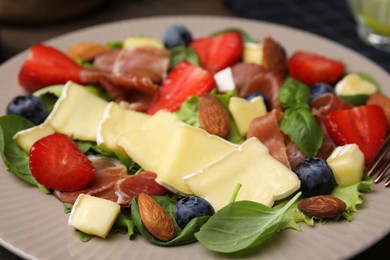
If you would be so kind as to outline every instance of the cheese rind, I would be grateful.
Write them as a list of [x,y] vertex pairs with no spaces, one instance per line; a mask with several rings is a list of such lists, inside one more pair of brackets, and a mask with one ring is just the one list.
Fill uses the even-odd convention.
[[50,125],[44,123],[40,125],[39,125],[17,132],[13,137],[17,144],[21,147],[28,153],[29,153],[31,147],[34,143],[40,139],[56,132],[55,131]]
[[195,173],[185,176],[184,180],[194,194],[209,201],[216,211],[227,205],[237,185],[241,184],[236,200],[248,200],[257,202],[271,207],[275,201],[288,197],[300,188],[300,182],[296,174],[272,157],[269,153],[267,148],[257,138],[250,138],[239,147],[227,155]]
[[96,140],[98,145],[101,145],[113,148],[117,148],[117,140],[119,136],[131,130],[136,129],[142,128],[142,126],[150,116],[144,113],[122,108],[120,105],[114,102],[110,102],[106,107],[103,117],[98,126]]
[[108,103],[104,100],[94,95],[88,91],[82,86],[70,81],[66,83],[66,84],[60,97],[57,101],[52,111],[49,116],[44,122],[54,128],[56,132],[65,134],[76,139],[88,141],[96,141],[96,136],[97,128],[103,116],[106,107]]
[[80,194],[77,199],[73,206],[69,217],[68,224],[76,229],[88,234],[98,236],[104,238],[107,236],[116,219],[120,212],[120,206],[116,203],[109,200],[104,199],[84,194]]

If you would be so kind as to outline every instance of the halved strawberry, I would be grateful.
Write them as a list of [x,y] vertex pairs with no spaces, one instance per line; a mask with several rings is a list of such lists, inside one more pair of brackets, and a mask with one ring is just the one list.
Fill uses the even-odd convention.
[[239,33],[233,32],[228,32],[213,36],[200,38],[193,41],[190,45],[197,53],[200,59],[202,67],[209,71],[210,73],[214,74],[219,71],[227,67],[236,63],[241,58],[243,49],[243,42],[242,37]]
[[32,145],[30,152],[30,169],[33,176],[37,181],[39,183],[48,188],[61,191],[76,191],[85,188],[88,183],[93,179],[95,170],[92,164],[84,153],[80,151],[76,143],[69,137],[63,134],[54,133],[39,140]]
[[337,145],[342,145],[354,143],[358,145],[365,157],[365,164],[368,165],[373,159],[379,150],[384,141],[387,130],[387,121],[383,108],[377,105],[367,105],[331,112],[325,120],[327,131]]
[[31,48],[30,52],[20,71],[18,76],[20,85],[23,86],[26,91],[33,92],[39,89],[50,85],[59,84],[65,84],[69,79],[77,83],[82,83],[80,76],[81,67],[73,60],[59,50],[49,46],[41,44],[37,44]]
[[311,85],[318,82],[331,83],[329,84],[336,82],[341,76],[344,71],[344,64],[339,61],[317,54],[305,51],[297,51],[289,58],[288,63],[289,72],[290,76],[304,83],[304,84]]
[[153,114],[159,110],[162,109],[170,111],[174,111],[180,108],[181,104],[193,95],[201,96],[210,91],[214,88],[216,84],[213,75],[207,71],[201,68],[186,62],[181,62],[170,71],[159,90],[156,102],[147,110],[148,114]]

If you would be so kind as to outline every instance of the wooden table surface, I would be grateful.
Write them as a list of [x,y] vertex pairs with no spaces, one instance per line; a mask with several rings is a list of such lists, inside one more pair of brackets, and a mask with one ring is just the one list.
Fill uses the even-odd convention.
[[[30,25],[20,25],[5,23],[0,24],[0,37],[1,41],[0,56],[0,63],[5,61],[13,56],[35,44],[72,31],[90,26],[114,21],[142,17],[166,15],[191,14],[230,16],[232,17],[237,16],[235,12],[229,9],[220,0],[189,0],[185,1],[169,0],[110,0],[86,14],[63,21],[48,24]],[[353,259],[384,259],[389,257],[389,253],[385,253],[389,242],[389,235],[388,237]],[[16,259],[20,258],[0,246],[0,259],[7,260]]]

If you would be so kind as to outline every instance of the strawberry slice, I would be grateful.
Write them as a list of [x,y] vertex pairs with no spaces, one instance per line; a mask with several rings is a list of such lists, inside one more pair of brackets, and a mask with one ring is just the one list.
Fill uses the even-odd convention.
[[81,68],[77,63],[62,52],[52,47],[41,44],[38,44],[32,47],[28,57],[24,63],[18,75],[20,85],[24,87],[26,91],[33,92],[39,89],[50,85],[59,84],[65,84],[69,79],[77,83],[81,83],[80,74]]
[[365,105],[348,109],[331,112],[325,120],[325,125],[328,132],[337,145],[342,145],[354,143],[358,145],[365,157],[365,164],[368,165],[373,159],[379,150],[384,141],[387,130],[387,120],[383,108],[377,105]]
[[170,111],[174,111],[180,108],[181,104],[193,95],[201,96],[210,91],[214,88],[216,84],[213,75],[207,71],[201,68],[186,62],[181,62],[170,71],[159,90],[156,102],[147,110],[148,114],[153,114],[159,110],[162,109]]
[[225,68],[238,62],[242,55],[243,49],[243,42],[242,38],[240,34],[235,32],[227,32],[229,33],[224,33],[214,36],[200,38],[193,41],[190,45],[197,53],[200,59],[203,68],[204,68],[213,74]]
[[76,191],[85,188],[88,183],[93,179],[95,170],[92,164],[84,153],[80,151],[76,143],[69,137],[63,134],[56,133],[45,137],[39,140],[32,145],[30,152],[30,169],[33,176],[37,181],[39,183],[48,188],[60,191]]
[[318,82],[322,82],[331,84],[337,81],[341,76],[344,71],[344,64],[336,60],[317,54],[305,51],[297,51],[289,58],[288,63],[289,72],[290,76],[298,80],[307,85],[311,85]]

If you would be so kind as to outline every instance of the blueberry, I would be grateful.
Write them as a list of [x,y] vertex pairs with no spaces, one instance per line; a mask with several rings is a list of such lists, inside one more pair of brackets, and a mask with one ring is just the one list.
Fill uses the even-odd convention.
[[335,94],[334,88],[330,85],[326,83],[315,83],[309,87],[310,93],[310,99],[311,101],[323,94],[328,93]]
[[171,49],[175,47],[180,46],[183,42],[186,46],[187,45],[192,41],[192,35],[188,29],[182,25],[178,24],[176,24],[169,27],[168,28],[165,32],[163,37],[163,41],[166,48]]
[[25,95],[23,96],[18,96],[11,100],[7,107],[6,113],[11,114],[18,115],[23,117],[38,125],[44,121],[48,115],[48,110],[45,104],[37,97],[33,95]]
[[313,157],[306,158],[299,164],[298,164],[294,170],[298,177],[301,181],[301,190],[303,195],[307,197],[329,194],[333,189],[336,184],[334,175],[332,171],[325,160],[321,158]]
[[249,94],[246,97],[245,95],[245,99],[249,101],[256,97],[261,96],[263,97],[264,103],[268,112],[269,111],[271,110],[270,105],[269,99],[263,92],[259,91],[257,92],[253,92]]
[[194,196],[190,196],[181,199],[177,204],[174,212],[174,216],[177,223],[183,229],[193,218],[203,216],[212,216],[215,212],[213,208],[209,202],[199,197]]

